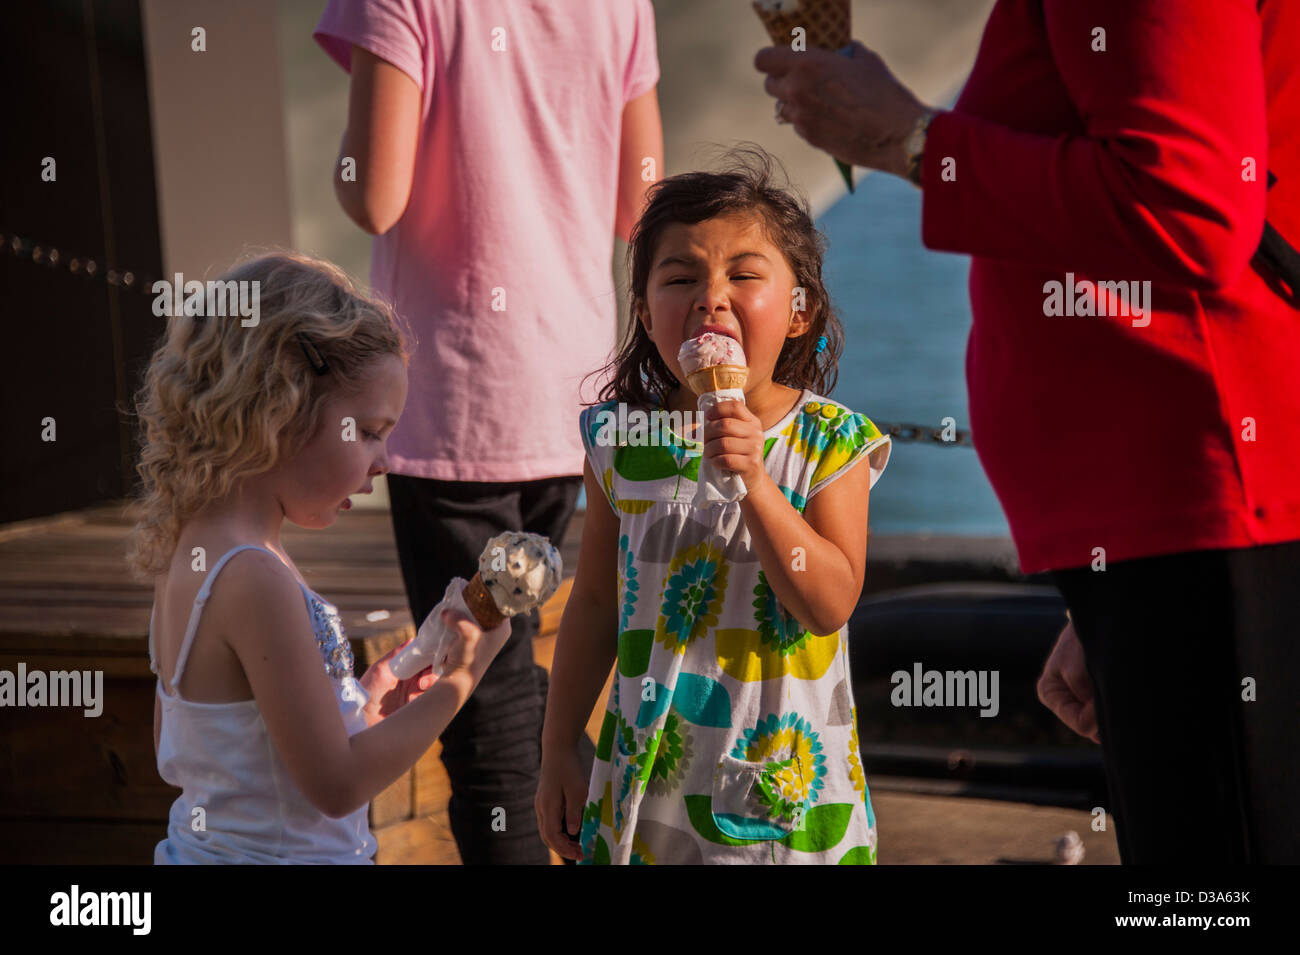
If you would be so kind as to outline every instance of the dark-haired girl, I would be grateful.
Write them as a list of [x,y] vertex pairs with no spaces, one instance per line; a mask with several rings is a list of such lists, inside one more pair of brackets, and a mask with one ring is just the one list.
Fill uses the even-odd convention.
[[[581,414],[588,506],[576,579],[559,632],[543,739],[543,767],[536,803],[542,836],[560,855],[590,863],[875,863],[875,823],[859,755],[845,625],[864,586],[868,492],[886,466],[890,444],[869,419],[827,399],[843,337],[822,281],[822,241],[803,202],[772,184],[769,158],[751,151],[725,174],[691,173],[656,184],[629,246],[634,331],[607,370],[614,372],[599,404]],[[678,432],[661,412],[693,412],[697,404],[677,363],[681,344],[707,330],[736,338],[749,362],[744,402],[723,402],[704,422]],[[691,503],[702,457],[741,477],[747,492],[741,501],[694,508]],[[618,663],[589,779],[576,745],[613,663]],[[609,420],[638,421],[651,425],[609,434]]]

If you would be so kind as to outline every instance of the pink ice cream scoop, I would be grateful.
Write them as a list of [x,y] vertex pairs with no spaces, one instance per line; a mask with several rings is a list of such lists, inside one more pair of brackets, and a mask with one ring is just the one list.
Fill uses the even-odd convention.
[[679,362],[684,373],[689,375],[703,368],[719,365],[747,366],[747,362],[742,348],[736,340],[728,336],[711,332],[707,332],[699,336],[684,342],[679,351]]

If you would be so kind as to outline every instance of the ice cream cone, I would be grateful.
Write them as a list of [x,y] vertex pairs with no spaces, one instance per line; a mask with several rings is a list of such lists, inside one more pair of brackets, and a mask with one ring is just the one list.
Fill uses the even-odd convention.
[[455,629],[446,626],[442,613],[449,607],[465,607],[483,632],[496,629],[511,617],[540,606],[554,595],[562,579],[563,561],[559,552],[544,536],[527,532],[507,531],[490,539],[479,559],[479,569],[467,583],[462,577],[453,577],[448,583],[443,599],[426,618],[413,641],[394,655],[389,662],[390,671],[399,679],[408,679],[425,667],[432,666],[436,674],[441,674],[441,662],[448,650]]
[[748,368],[744,366],[720,364],[702,368],[688,375],[688,384],[697,395],[725,389],[743,389],[748,377]]
[[481,630],[486,631],[496,628],[507,616],[501,613],[478,572],[477,571],[464,588],[463,599],[473,615]]
[[[807,45],[837,52],[844,52],[851,42],[851,0],[755,0],[753,6],[774,45],[787,46],[792,42],[791,31],[796,27],[804,27]],[[850,193],[855,192],[851,166],[836,157],[835,163]]]
[[791,32],[795,27],[804,27],[807,45],[837,51],[851,42],[851,0],[780,0],[767,0],[768,7],[780,7],[776,9],[765,9],[764,5],[756,0],[753,5],[773,43],[777,45],[789,45],[792,39]]

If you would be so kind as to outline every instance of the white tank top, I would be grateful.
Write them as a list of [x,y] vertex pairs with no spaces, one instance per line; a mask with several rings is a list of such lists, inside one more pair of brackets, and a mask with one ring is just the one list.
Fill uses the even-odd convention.
[[[166,692],[160,676],[156,691],[162,707],[157,769],[164,781],[184,791],[171,807],[167,837],[156,846],[154,864],[266,863],[271,864],[370,864],[377,845],[367,826],[368,804],[344,818],[332,819],[313,806],[296,786],[274,748],[255,700],[216,704],[191,702]],[[363,711],[368,695],[353,675],[353,657],[336,609],[299,581],[309,610],[316,640],[349,736],[367,727]],[[271,550],[244,544],[226,552],[208,574],[194,602],[170,687],[180,683],[204,605],[217,575],[232,556],[245,549]],[[151,613],[149,644],[151,670],[157,674]]]

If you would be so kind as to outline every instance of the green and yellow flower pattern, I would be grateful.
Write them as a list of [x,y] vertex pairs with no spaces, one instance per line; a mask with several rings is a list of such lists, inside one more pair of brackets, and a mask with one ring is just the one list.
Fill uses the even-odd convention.
[[[737,503],[692,508],[702,445],[662,430],[653,444],[641,445],[608,427],[618,408],[611,401],[585,410],[580,427],[591,468],[599,478],[605,497],[587,506],[610,506],[620,526],[616,553],[617,660],[578,836],[585,864],[698,864],[702,863],[875,864],[875,821],[860,754],[848,664],[847,629],[815,635],[784,607],[772,588]],[[805,389],[790,412],[764,435],[764,461],[768,473],[796,511],[852,466],[868,466],[873,486],[889,460],[890,440],[866,417]]]

